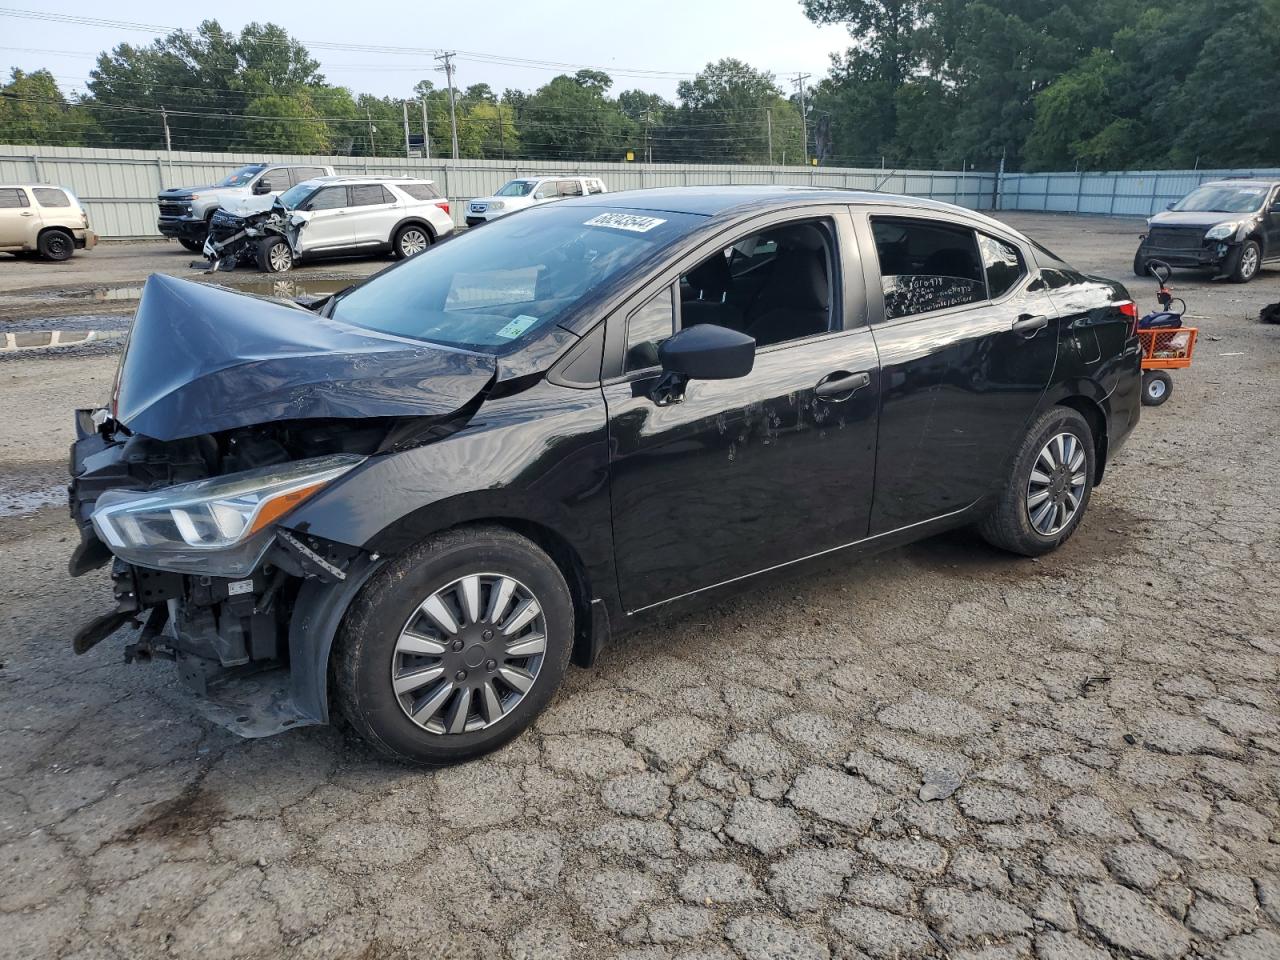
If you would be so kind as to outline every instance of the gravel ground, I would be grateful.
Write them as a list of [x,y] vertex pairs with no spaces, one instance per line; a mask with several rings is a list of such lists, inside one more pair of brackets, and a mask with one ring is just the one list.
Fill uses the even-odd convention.
[[[1255,322],[1260,306],[1280,299],[1280,271],[1244,288],[1177,277],[1203,332],[1195,367],[1177,373],[1171,401],[1147,413],[1069,545],[1039,562],[1003,557],[962,532],[773,587],[647,631],[608,650],[596,670],[576,672],[532,732],[486,760],[430,774],[385,764],[332,729],[305,729],[264,741],[241,741],[197,719],[163,666],[125,667],[115,640],[75,659],[68,646],[74,627],[110,604],[105,574],[71,582],[63,572],[74,534],[61,508],[0,511],[0,951],[21,958],[279,957],[753,959],[890,957],[1012,958],[1201,957],[1262,960],[1280,958],[1280,485],[1276,481],[1280,329]],[[12,491],[60,482],[72,407],[101,400],[113,372],[111,356],[70,354],[24,358],[0,367],[0,458]],[[1132,221],[1010,215],[1008,219],[1083,268],[1126,279],[1137,228]],[[72,262],[139,276],[154,266],[151,248],[105,248]],[[1134,282],[1145,308],[1154,285]]]

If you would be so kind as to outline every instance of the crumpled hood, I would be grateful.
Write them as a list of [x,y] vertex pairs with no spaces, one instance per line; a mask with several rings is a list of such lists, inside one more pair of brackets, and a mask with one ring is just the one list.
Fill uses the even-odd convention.
[[275,204],[276,196],[272,195],[256,195],[250,194],[242,197],[236,197],[221,204],[221,209],[239,217],[244,217],[270,211]]
[[1198,228],[1203,227],[1206,231],[1211,227],[1221,223],[1244,221],[1254,217],[1256,213],[1190,212],[1165,211],[1154,215],[1147,222],[1151,226]]
[[112,416],[131,431],[165,441],[280,420],[445,415],[455,411],[479,394],[495,376],[495,358],[386,335],[324,318],[308,310],[196,282],[155,274],[148,279],[117,375],[112,401]]

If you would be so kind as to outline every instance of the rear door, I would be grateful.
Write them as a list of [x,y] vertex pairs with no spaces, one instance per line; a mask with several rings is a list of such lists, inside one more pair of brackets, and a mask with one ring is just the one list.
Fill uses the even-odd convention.
[[1266,206],[1263,212],[1263,224],[1265,236],[1265,244],[1264,257],[1269,260],[1280,258],[1280,186],[1272,190]]
[[[873,477],[878,381],[874,340],[865,321],[865,299],[856,241],[844,208],[769,217],[715,240],[670,269],[608,319],[604,393],[608,407],[614,542],[621,600],[631,613],[866,537]],[[659,378],[658,346],[674,329],[710,322],[752,334],[758,343],[753,372],[738,380],[689,382],[681,402],[662,405],[653,398]],[[751,294],[739,295],[736,249],[755,249],[763,237],[778,250],[772,262],[756,264],[756,270],[771,270],[772,279]],[[848,383],[848,391],[832,392],[820,384]]]
[[865,258],[876,342],[879,349],[883,381],[872,534],[880,534],[963,510],[1003,484],[1008,462],[1054,373],[1060,325],[1053,304],[1039,284],[1032,285],[1027,253],[1011,240],[946,218],[921,213],[906,217],[888,209],[858,216],[861,235],[875,254]]
[[26,190],[19,187],[0,187],[0,246],[10,247],[21,246],[28,243],[34,244],[36,229],[35,221],[37,216]]
[[349,186],[350,198],[350,213],[349,218],[353,244],[357,246],[390,243],[390,235],[397,218],[394,195],[381,184],[354,184]]

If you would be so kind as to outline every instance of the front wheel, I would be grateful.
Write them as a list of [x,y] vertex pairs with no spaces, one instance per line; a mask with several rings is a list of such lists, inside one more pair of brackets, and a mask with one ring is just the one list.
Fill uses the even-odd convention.
[[426,228],[413,224],[409,224],[399,229],[394,236],[392,243],[393,253],[397,259],[406,259],[425,251],[432,243],[431,237]]
[[1041,555],[1056,549],[1074,533],[1084,514],[1090,498],[1095,474],[1094,438],[1088,423],[1080,413],[1068,407],[1054,407],[1037,419],[1028,432],[1015,458],[1013,471],[992,512],[979,527],[981,535],[994,546],[1025,556]]
[[1149,261],[1144,257],[1140,249],[1135,255],[1132,268],[1135,275],[1142,278],[1150,278],[1149,267]]
[[257,253],[258,266],[265,272],[280,273],[289,271],[293,265],[293,253],[288,243],[280,237],[269,237],[259,242]]
[[530,541],[504,528],[484,526],[450,530],[409,549],[372,578],[351,606],[337,639],[333,661],[334,689],[338,707],[355,731],[382,753],[396,760],[435,767],[472,758],[504,745],[523,731],[550,701],[568,665],[574,631],[573,605],[565,579],[553,561]]
[[1234,268],[1229,276],[1232,282],[1239,283],[1246,283],[1252,280],[1258,273],[1261,266],[1261,249],[1256,241],[1249,239],[1244,242],[1238,254]]
[[1165,370],[1150,370],[1143,373],[1142,384],[1141,403],[1146,406],[1158,406],[1167,401],[1173,390],[1172,377]]
[[195,253],[199,253],[203,251],[204,241],[198,241],[187,238],[178,238],[181,246],[188,251]]

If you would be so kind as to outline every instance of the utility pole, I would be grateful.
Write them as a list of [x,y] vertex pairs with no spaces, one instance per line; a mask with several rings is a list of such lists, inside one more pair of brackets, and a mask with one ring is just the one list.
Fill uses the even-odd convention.
[[404,138],[405,143],[406,159],[410,159],[411,155],[410,150],[410,137],[407,101],[402,101]]
[[445,71],[448,84],[452,146],[452,156],[455,161],[459,158],[459,154],[453,73],[454,69],[452,59],[456,54],[451,51],[438,55],[433,59],[444,62],[443,70]]
[[167,122],[167,113],[166,108],[162,106],[161,111],[169,174],[169,178],[172,184],[173,177],[172,170],[172,149],[170,131]]
[[773,148],[772,125],[771,108],[766,108],[766,123],[768,150],[769,164],[773,166]]
[[804,162],[806,166],[809,164],[808,145],[807,140],[807,119],[805,99],[805,91],[804,82],[812,75],[806,74],[796,74],[795,81],[799,90],[800,108],[802,123],[802,131]]
[[370,157],[375,156],[375,144],[374,137],[375,127],[372,121],[371,114],[371,108],[367,107],[366,109],[370,149]]
[[498,121],[498,130],[499,134],[501,158],[505,161],[505,135],[502,110],[502,102],[497,103]]
[[429,131],[428,109],[426,99],[420,99],[422,119],[424,146],[424,159],[428,160],[431,159],[431,153]]
[[651,110],[646,108],[642,114],[642,119],[644,124],[643,131],[644,144],[643,153],[646,162],[652,163],[651,148],[649,142],[649,127],[651,116]]

